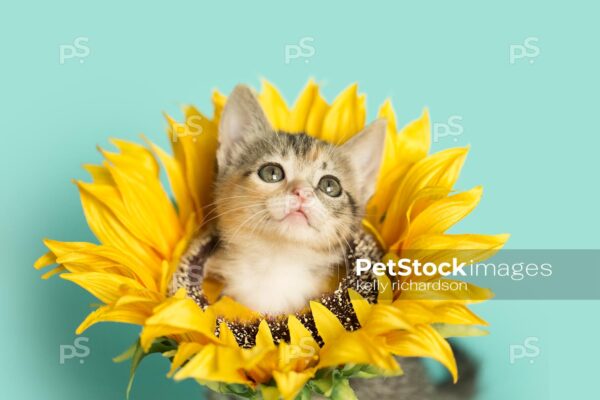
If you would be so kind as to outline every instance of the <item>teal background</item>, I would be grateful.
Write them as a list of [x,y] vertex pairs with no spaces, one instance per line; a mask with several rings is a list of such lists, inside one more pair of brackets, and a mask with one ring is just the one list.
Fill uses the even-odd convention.
[[[444,123],[453,115],[462,116],[462,135],[442,138],[433,149],[470,144],[471,151],[457,187],[462,190],[482,183],[486,191],[481,205],[454,232],[512,233],[509,248],[599,248],[598,174],[600,137],[597,123],[600,59],[598,52],[598,5],[591,2],[510,1],[492,3],[476,1],[365,2],[360,4],[346,1],[258,2],[107,2],[91,4],[75,1],[3,3],[0,21],[2,51],[0,100],[1,126],[1,218],[2,274],[0,295],[2,356],[0,397],[8,399],[122,399],[127,381],[128,364],[114,365],[110,359],[128,346],[138,331],[135,327],[113,324],[96,325],[85,333],[92,353],[82,363],[75,359],[59,364],[59,345],[73,343],[75,328],[90,310],[91,295],[58,278],[42,282],[31,264],[44,250],[40,239],[47,237],[66,241],[91,240],[71,178],[85,178],[80,164],[100,161],[95,145],[108,146],[109,136],[136,140],[142,132],[165,147],[167,143],[161,110],[179,116],[179,105],[190,102],[211,113],[209,98],[213,88],[228,92],[238,81],[258,86],[261,75],[269,79],[292,101],[310,76],[321,82],[328,100],[355,80],[368,96],[369,118],[373,118],[380,103],[388,96],[393,100],[400,125],[418,117],[424,105],[429,107],[433,122]],[[475,309],[492,324],[490,336],[463,341],[481,362],[480,400],[589,398],[597,395],[598,328],[598,302],[554,301],[491,301]],[[165,378],[168,362],[155,356],[143,363],[133,389],[133,399],[200,399],[201,391],[193,381],[177,383]],[[59,46],[71,44],[76,37],[89,37],[90,56],[59,63]],[[537,358],[509,363],[509,345],[522,344],[527,337],[537,337],[540,354]],[[540,55],[509,64],[509,46],[537,36]],[[312,37],[315,53],[310,59],[284,60],[285,45],[296,44],[302,37]]]

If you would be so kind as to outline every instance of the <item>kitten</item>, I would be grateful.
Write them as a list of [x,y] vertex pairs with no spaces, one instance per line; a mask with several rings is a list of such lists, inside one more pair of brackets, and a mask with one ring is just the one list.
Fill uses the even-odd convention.
[[[302,133],[291,134],[273,131],[253,93],[246,87],[238,85],[229,98],[221,117],[219,136],[220,144],[217,155],[218,170],[215,188],[215,208],[207,218],[216,220],[216,228],[220,243],[212,255],[194,254],[190,268],[208,256],[204,269],[207,274],[220,277],[224,284],[223,293],[257,311],[267,314],[292,313],[308,305],[308,301],[323,293],[336,265],[342,263],[350,235],[359,230],[366,203],[373,193],[382,155],[385,135],[385,121],[376,121],[343,145],[337,146],[323,142]],[[410,400],[468,400],[474,395],[476,367],[465,353],[454,348],[461,378],[458,385],[445,382],[435,385],[428,376],[420,359],[402,358],[403,376],[390,378],[354,379],[351,384],[359,399],[367,400],[401,399]],[[233,397],[210,392],[208,398],[212,399]],[[175,280],[175,287],[194,288]]]
[[336,265],[343,263],[348,237],[359,228],[366,203],[373,193],[383,151],[386,123],[382,120],[376,121],[346,143],[338,146],[321,141],[305,134],[277,132],[271,127],[256,98],[249,88],[240,85],[236,87],[226,103],[219,126],[218,170],[214,196],[215,200],[216,227],[220,241],[219,247],[206,263],[206,274],[219,277],[224,283],[223,294],[259,312],[266,314],[293,313],[308,305],[309,300],[325,292]]

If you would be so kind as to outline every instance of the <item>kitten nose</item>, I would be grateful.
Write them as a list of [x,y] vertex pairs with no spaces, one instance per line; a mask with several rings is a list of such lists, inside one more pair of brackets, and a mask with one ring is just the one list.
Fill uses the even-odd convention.
[[312,197],[313,194],[311,189],[304,187],[298,187],[294,189],[291,192],[302,200],[306,200]]

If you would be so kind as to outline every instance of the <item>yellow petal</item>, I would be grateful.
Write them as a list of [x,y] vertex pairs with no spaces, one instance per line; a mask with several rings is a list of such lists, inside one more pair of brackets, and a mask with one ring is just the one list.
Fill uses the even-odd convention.
[[150,312],[155,308],[157,304],[161,302],[163,298],[159,296],[154,296],[152,291],[139,290],[131,289],[124,289],[125,294],[117,300],[114,304],[115,308],[135,306],[144,308]]
[[178,264],[174,261],[171,265],[167,260],[163,260],[161,266],[161,273],[160,284],[159,289],[160,293],[166,295],[168,291],[168,287],[172,276],[172,272],[176,269]]
[[322,133],[325,116],[326,116],[330,108],[329,104],[328,104],[318,91],[313,100],[311,108],[308,112],[305,128],[305,133],[314,137],[318,138],[322,138]]
[[483,329],[476,327],[468,325],[462,325],[443,324],[434,326],[434,328],[441,336],[445,338],[460,337],[484,336],[490,333]]
[[214,122],[207,118],[194,107],[189,106],[184,108],[186,119],[184,124],[177,123],[171,118],[167,116],[169,124],[168,130],[176,160],[182,166],[189,191],[194,203],[194,211],[199,219],[205,214],[205,207],[212,202],[211,197],[212,193],[209,189],[213,183],[216,151],[218,143],[217,134],[217,127]]
[[310,332],[296,317],[292,315],[288,317],[288,327],[290,334],[290,339],[289,344],[284,342],[280,344],[280,355],[279,366],[280,370],[288,370],[301,371],[306,369],[309,365],[313,365],[318,358],[320,348]]
[[179,368],[193,356],[202,350],[203,347],[204,346],[198,343],[188,342],[178,343],[177,351],[171,365],[171,368],[168,374],[168,377],[172,377]]
[[266,320],[261,320],[256,338],[256,346],[263,348],[270,348],[274,349],[275,345],[273,339],[270,329]]
[[387,275],[380,276],[376,276],[378,283],[377,290],[378,288],[378,296],[377,300],[378,304],[390,304],[393,299],[393,292],[392,285],[391,281]]
[[396,154],[402,155],[404,162],[414,163],[426,157],[429,151],[431,140],[431,129],[428,109],[424,109],[421,116],[416,120],[408,124],[400,131],[396,145]]
[[[134,143],[112,139],[111,142],[116,144],[120,152],[111,152],[98,147],[99,150],[106,160],[103,164],[104,169],[110,166],[129,172],[128,174],[132,179],[136,179],[142,181],[157,181],[159,177],[159,167],[151,153],[144,147]],[[103,178],[98,184],[114,185],[114,178],[111,173],[112,181]]]
[[136,225],[146,242],[151,244],[164,258],[170,259],[176,243],[182,233],[182,229],[173,206],[158,180],[150,180],[140,181],[132,177],[129,172],[115,167],[108,167],[117,185],[127,217],[122,216],[120,219],[129,226]]
[[395,192],[389,189],[397,187],[404,177],[408,169],[427,155],[430,145],[430,124],[429,115],[426,108],[420,118],[410,123],[397,133],[395,115],[390,101],[388,99],[380,109],[379,116],[389,120],[385,147],[377,185],[378,189],[370,203],[370,208],[376,206],[379,212],[386,211]]
[[361,326],[364,326],[367,322],[369,316],[373,306],[365,299],[358,293],[352,289],[348,290],[349,295],[354,311]]
[[219,341],[225,346],[227,346],[237,348],[238,344],[233,333],[231,331],[226,323],[222,322],[219,326]]
[[77,184],[80,190],[85,192],[94,197],[95,200],[104,205],[106,210],[110,210],[110,212],[130,234],[138,239],[147,246],[157,249],[163,246],[163,251],[168,251],[168,245],[162,240],[160,240],[162,235],[153,233],[150,226],[142,216],[138,213],[132,215],[125,205],[119,192],[115,187],[106,185],[78,182]]
[[223,296],[214,303],[210,305],[211,310],[217,315],[226,317],[228,320],[253,321],[257,319],[260,315],[260,314],[227,296]]
[[49,271],[45,273],[40,277],[45,280],[59,273],[66,271],[66,269],[64,266],[60,265],[61,266],[56,267]]
[[436,359],[446,367],[453,377],[455,383],[458,377],[456,364],[452,350],[447,341],[440,335],[429,325],[417,325],[413,331],[397,331],[386,336],[388,346],[390,351],[397,355],[405,357],[430,357]]
[[103,184],[113,186],[115,185],[114,181],[107,168],[103,166],[97,165],[87,164],[83,166],[85,170],[89,172],[92,177],[94,183]]
[[337,145],[342,144],[355,134],[364,128],[366,112],[365,101],[365,96],[358,96],[358,88],[357,84],[352,84],[341,93],[334,101],[327,113],[323,122],[323,127],[320,137],[321,139]]
[[244,374],[242,369],[243,363],[239,349],[235,349],[211,344],[208,344],[198,353],[184,366],[175,374],[175,380],[180,380],[190,378],[219,382],[248,384],[250,382]]
[[227,99],[227,97],[216,90],[214,90],[212,94],[212,101],[214,109],[213,120],[213,121],[217,127]]
[[[89,244],[76,250],[69,252],[61,252],[61,256],[57,258],[57,262],[66,265],[71,272],[74,272],[73,265],[86,266],[80,270],[87,272],[108,272],[101,270],[117,266],[126,270],[128,272],[123,276],[135,277],[147,288],[151,290],[156,290],[156,278],[152,270],[134,258],[110,246],[106,246]],[[56,242],[50,245],[55,248]]]
[[258,99],[264,111],[269,122],[274,129],[287,132],[291,132],[290,117],[290,112],[285,101],[277,89],[269,82],[263,79],[261,82],[262,84],[262,90],[258,97]]
[[[121,160],[127,161],[127,164],[131,163],[133,168],[126,168],[132,170],[132,172],[141,172],[140,170],[146,171],[147,175],[151,176],[158,177],[159,169],[158,164],[148,149],[139,144],[114,138],[110,140],[120,151],[120,153],[117,157]],[[113,158],[111,161],[115,161]]]
[[158,337],[176,334],[188,333],[195,333],[199,335],[199,339],[204,342],[218,342],[218,338],[214,334],[216,326],[215,319],[215,315],[209,312],[203,312],[193,300],[185,297],[183,298],[171,297],[155,310],[153,315],[145,321],[145,325],[140,337],[142,347],[147,350],[151,345],[154,339]]
[[376,190],[366,206],[366,217],[373,226],[379,228],[384,217],[394,192],[391,188],[395,188],[407,170],[409,165],[402,162],[402,156],[396,154],[394,139],[395,133],[390,133],[388,128],[385,140],[384,152],[376,186]]
[[132,255],[146,265],[146,267],[158,271],[160,270],[160,262],[158,258],[150,248],[131,233],[115,216],[110,210],[87,191],[80,185],[80,194],[82,205],[89,227],[98,239],[103,243],[111,246],[121,251]]
[[260,385],[260,390],[262,398],[262,399],[267,400],[279,400],[281,396],[277,388],[278,387]]
[[[461,234],[454,235],[446,234],[427,234],[415,238],[411,243],[411,248],[403,251],[402,256],[413,260],[417,260],[423,264],[429,262],[439,265],[444,262],[452,263],[455,259],[458,263],[464,262],[469,264],[484,260],[489,258],[502,248],[510,236],[505,234],[495,235]],[[423,275],[419,276],[411,275],[410,280],[430,280],[431,276]]]
[[54,264],[56,263],[56,257],[54,253],[50,251],[46,253],[35,261],[34,266],[35,269],[41,269]]
[[123,295],[122,286],[129,287],[135,289],[144,289],[137,281],[130,278],[113,274],[93,272],[87,273],[69,273],[61,275],[61,278],[74,282],[89,292],[104,303],[108,304],[114,302]]
[[[290,344],[294,345],[298,345],[310,343],[312,346],[313,342],[316,346],[316,344],[311,333],[294,315],[288,316],[288,327],[290,335]],[[314,349],[318,351],[318,346]]]
[[387,131],[392,134],[397,135],[397,128],[396,115],[392,103],[390,99],[386,99],[379,109],[378,114],[378,118],[386,119],[387,123]]
[[[205,207],[212,202],[212,192],[210,188],[213,183],[216,161],[216,150],[218,146],[218,125],[211,121],[193,106],[184,107],[187,129],[193,134],[182,140],[186,154],[186,167],[192,167],[193,168],[197,185],[192,185],[193,181],[187,181],[193,198],[196,192],[199,203],[203,206],[204,215],[206,212]],[[197,157],[192,159],[193,156]]]
[[[450,192],[450,189],[446,187],[437,187],[434,186],[421,189],[416,193],[412,197],[405,215],[405,226],[409,228],[413,221],[414,217],[420,215],[414,210],[422,209],[426,209],[428,204],[432,204],[434,202],[447,197]],[[400,252],[400,249],[407,247],[405,241],[409,233],[408,228],[405,228],[397,238],[395,242],[388,248],[393,251]]]
[[438,322],[447,324],[466,325],[479,325],[488,326],[487,322],[479,317],[466,307],[464,304],[451,302],[434,306],[435,307],[433,311],[436,318],[430,322]]
[[170,186],[174,196],[177,205],[180,224],[184,225],[193,211],[193,202],[185,180],[183,168],[176,160],[159,147],[154,144],[155,143],[148,142],[154,152],[161,162],[166,171]]
[[281,397],[285,400],[293,400],[309,379],[314,376],[315,371],[314,368],[300,372],[290,371],[285,372],[273,371],[273,378],[274,378]]
[[427,281],[428,284],[434,284],[438,282],[441,284],[447,283],[449,288],[455,287],[459,287],[459,290],[450,290],[416,289],[410,287],[402,291],[399,295],[398,300],[425,300],[429,301],[436,300],[453,301],[463,303],[474,303],[488,300],[494,297],[493,293],[488,288],[481,288],[475,285],[462,281],[458,281],[454,280],[437,278]]
[[410,247],[410,240],[424,234],[439,234],[443,233],[466,216],[476,207],[480,200],[482,193],[482,188],[479,186],[466,192],[458,194],[436,201],[424,210],[410,223],[408,236],[406,246]]
[[137,307],[133,306],[116,308],[112,306],[102,306],[90,314],[79,326],[76,331],[77,334],[81,334],[91,326],[99,322],[112,322],[143,325],[149,314],[148,308],[143,306]]
[[412,325],[404,319],[402,312],[395,307],[381,304],[377,304],[372,309],[366,322],[362,327],[372,335],[376,336],[400,329],[412,329]]
[[335,315],[323,305],[315,301],[311,301],[310,306],[318,332],[325,344],[334,342],[337,337],[345,331],[344,327]]
[[256,338],[254,348],[241,350],[245,360],[244,368],[248,371],[250,376],[257,382],[266,382],[270,380],[272,375],[272,370],[278,366],[278,360],[277,347],[274,342],[267,321],[263,319],[259,324],[258,332]]
[[467,308],[463,301],[459,302],[450,300],[420,301],[411,301],[402,296],[393,303],[405,320],[414,325],[419,324],[427,324],[440,323],[462,325],[488,325],[485,321],[480,318]]
[[306,132],[306,125],[314,104],[320,95],[318,86],[311,78],[296,101],[294,106],[290,113],[290,119],[287,132],[292,133],[297,133]]
[[88,249],[95,246],[94,244],[86,242],[64,242],[48,239],[44,239],[44,244],[56,257],[60,257],[66,254],[84,249]]
[[[167,113],[162,113],[167,123],[166,133],[172,149],[174,158],[184,171],[187,171],[186,159],[181,139],[179,140],[180,136],[186,132],[185,124],[182,124],[178,122]],[[187,173],[186,178],[187,180]]]
[[388,351],[385,342],[380,338],[373,337],[361,330],[353,332],[348,332],[338,337],[334,343],[327,344],[322,348],[318,368],[324,368],[347,364],[369,364],[390,372],[398,372],[400,369],[397,363]]
[[442,151],[423,159],[412,166],[402,181],[396,192],[388,210],[382,230],[382,235],[387,243],[395,243],[396,239],[401,236],[406,228],[408,217],[407,213],[412,201],[419,193],[423,189],[427,187],[439,187],[451,189],[458,176],[467,152],[467,148],[455,148]]

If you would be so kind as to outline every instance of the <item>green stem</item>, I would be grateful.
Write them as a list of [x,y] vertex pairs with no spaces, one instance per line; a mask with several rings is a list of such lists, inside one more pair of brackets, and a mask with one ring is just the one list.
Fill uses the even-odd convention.
[[336,384],[333,389],[331,396],[331,400],[358,400],[358,398],[353,390],[350,385],[348,379],[340,379]]

